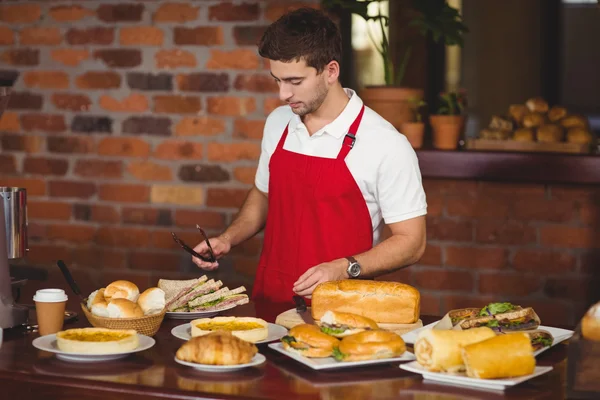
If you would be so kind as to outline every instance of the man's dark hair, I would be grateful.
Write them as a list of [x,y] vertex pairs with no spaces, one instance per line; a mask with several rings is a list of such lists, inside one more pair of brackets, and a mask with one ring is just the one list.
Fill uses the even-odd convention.
[[327,64],[333,61],[341,62],[342,45],[340,32],[336,24],[322,11],[310,8],[301,8],[284,15],[267,28],[258,45],[259,53],[262,57],[272,60],[285,62],[298,61],[303,58],[308,66],[316,68],[318,73],[322,72]]

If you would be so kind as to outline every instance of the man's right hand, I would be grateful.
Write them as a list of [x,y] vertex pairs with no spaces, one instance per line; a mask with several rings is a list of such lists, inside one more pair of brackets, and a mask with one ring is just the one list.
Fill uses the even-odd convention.
[[[209,240],[215,256],[217,260],[228,253],[231,248],[231,244],[227,238],[222,236],[211,238]],[[213,263],[204,261],[196,257],[192,257],[192,261],[199,267],[204,270],[213,270],[218,268],[218,262],[213,262]],[[210,257],[210,252],[207,245],[203,239],[194,249],[199,254],[208,258]]]

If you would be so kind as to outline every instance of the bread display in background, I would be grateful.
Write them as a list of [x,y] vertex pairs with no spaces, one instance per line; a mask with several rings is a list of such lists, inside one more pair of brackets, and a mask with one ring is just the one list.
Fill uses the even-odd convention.
[[315,289],[312,295],[311,310],[314,320],[320,320],[327,311],[337,311],[355,314],[372,319],[375,323],[404,324],[411,324],[419,321],[420,309],[420,293],[416,288],[402,283],[366,280],[343,280],[320,283]]
[[523,142],[558,143],[574,143],[584,145],[593,144],[594,138],[588,120],[583,116],[569,113],[568,109],[559,105],[549,106],[546,100],[540,97],[529,98],[524,104],[513,104],[509,106],[506,115],[493,115],[487,127],[480,130],[479,139],[498,140],[511,140]]
[[110,318],[137,318],[150,315],[158,314],[164,310],[166,302],[165,293],[162,289],[156,287],[148,288],[140,295],[138,287],[134,283],[122,280],[118,280],[109,284],[106,288],[101,288],[91,293],[87,298],[86,305],[92,314],[99,317]]
[[257,347],[253,344],[233,336],[230,332],[222,331],[216,331],[203,336],[194,337],[182,345],[176,352],[176,356],[179,360],[201,364],[216,365],[236,365],[249,363],[258,351]]
[[581,332],[584,339],[595,341],[600,341],[600,302],[593,305],[586,313],[583,317],[581,321]]
[[82,328],[78,329],[70,329],[56,333],[56,341],[58,349],[66,352],[86,354],[103,354],[127,352],[136,349],[139,344],[138,336],[135,330],[123,330],[100,328]]

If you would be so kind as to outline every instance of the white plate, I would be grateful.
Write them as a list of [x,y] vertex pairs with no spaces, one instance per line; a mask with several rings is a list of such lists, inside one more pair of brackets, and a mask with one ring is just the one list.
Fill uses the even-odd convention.
[[315,370],[344,368],[387,363],[391,363],[416,360],[415,356],[407,350],[401,357],[373,360],[346,362],[341,362],[336,360],[332,357],[322,358],[310,358],[289,352],[283,348],[282,343],[272,343],[267,346],[293,359],[302,363]]
[[56,335],[54,334],[39,337],[33,340],[32,345],[38,349],[56,354],[56,357],[61,360],[77,362],[94,362],[115,360],[126,357],[131,354],[149,349],[154,346],[155,342],[153,338],[144,335],[138,334],[139,345],[136,349],[124,352],[104,354],[89,354],[66,352],[59,350],[56,343]]
[[185,320],[202,318],[206,318],[214,316],[221,312],[237,307],[237,305],[232,305],[216,310],[209,311],[189,312],[166,312],[165,317],[172,319]]
[[228,372],[242,369],[259,365],[265,362],[266,359],[264,355],[257,353],[252,359],[249,363],[244,364],[232,365],[211,365],[188,362],[180,360],[176,357],[174,358],[176,362],[182,365],[188,366],[198,370],[212,372]]
[[452,374],[436,372],[430,372],[425,370],[418,362],[414,361],[406,364],[401,364],[400,368],[414,373],[421,374],[424,380],[428,380],[446,383],[459,386],[470,386],[480,388],[495,390],[504,390],[508,387],[513,386],[548,372],[554,369],[550,366],[546,367],[536,366],[533,374],[514,378],[502,379],[480,379],[467,377],[465,374]]
[[[255,343],[258,344],[272,342],[280,339],[288,333],[287,328],[273,323],[268,323],[268,334],[267,338]],[[191,327],[190,323],[186,323],[173,328],[171,331],[172,335],[178,338],[186,341],[191,339]]]
[[[545,347],[534,352],[534,355],[537,356],[552,347],[570,338],[574,333],[574,331],[558,328],[540,325],[537,329],[544,330],[548,331],[553,337],[553,344],[549,347]],[[406,343],[414,344],[420,331],[427,329],[432,329],[435,324],[440,321],[436,321],[421,328],[411,331],[401,336]]]

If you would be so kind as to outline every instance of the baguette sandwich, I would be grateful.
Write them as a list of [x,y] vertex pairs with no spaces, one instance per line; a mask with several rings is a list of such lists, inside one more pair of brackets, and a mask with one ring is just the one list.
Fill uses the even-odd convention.
[[507,332],[529,330],[537,329],[541,322],[534,310],[530,307],[523,307],[506,302],[502,303],[491,303],[481,309],[477,316],[463,319],[455,325],[462,330],[485,326],[493,329],[499,332]]
[[331,311],[327,311],[323,316],[320,322],[320,327],[321,331],[330,335],[340,338],[362,332],[368,330],[374,330],[378,329],[377,323],[371,319],[354,314]]

